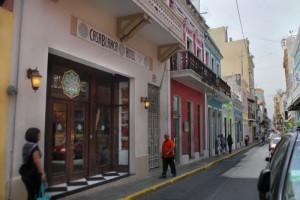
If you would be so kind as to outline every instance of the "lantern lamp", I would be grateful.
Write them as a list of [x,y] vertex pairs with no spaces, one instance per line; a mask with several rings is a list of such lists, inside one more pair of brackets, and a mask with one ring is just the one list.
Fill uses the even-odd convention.
[[144,104],[144,108],[147,109],[148,109],[150,105],[150,101],[149,101],[148,97],[141,97],[141,102]]
[[36,69],[38,68],[34,69],[29,68],[27,71],[27,78],[30,79],[31,79],[32,89],[36,92],[40,86],[41,84],[42,76],[40,75],[38,70]]

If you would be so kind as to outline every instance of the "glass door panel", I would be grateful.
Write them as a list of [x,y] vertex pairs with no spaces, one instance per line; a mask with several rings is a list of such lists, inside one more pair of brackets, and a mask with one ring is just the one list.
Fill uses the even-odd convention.
[[51,164],[52,174],[55,175],[63,174],[65,173],[66,163],[66,148],[65,143],[66,145],[67,131],[67,108],[66,104],[56,103],[55,104],[54,102],[52,111],[53,125],[53,131],[52,138],[53,136],[52,148],[51,153],[52,151],[52,159]]
[[87,108],[87,104],[74,102],[61,101],[51,104],[52,108],[52,120],[53,124],[51,142],[52,140],[50,161],[51,167],[51,178],[67,181],[74,180],[74,179],[84,177],[86,168],[86,164],[85,159],[87,154],[86,151],[86,137],[88,121],[87,120],[88,113]]
[[72,155],[73,163],[73,172],[80,171],[84,169],[85,167],[85,134],[87,125],[86,120],[86,109],[85,105],[80,105],[76,104],[72,107],[73,113],[73,119],[71,135],[71,148],[73,151],[73,157]]
[[119,106],[115,107],[114,112],[114,126],[118,132],[118,138],[116,137],[114,141],[115,145],[115,153],[114,158],[118,161],[114,163],[121,165],[128,165],[129,140],[129,105],[128,107],[129,99],[129,86],[128,82],[121,82],[117,85],[115,85],[115,93],[117,94],[114,96],[118,98],[114,99],[119,101],[117,102]]
[[111,138],[110,134],[111,116],[110,106],[98,106],[96,116],[96,145],[97,165],[111,164],[111,147],[110,142]]

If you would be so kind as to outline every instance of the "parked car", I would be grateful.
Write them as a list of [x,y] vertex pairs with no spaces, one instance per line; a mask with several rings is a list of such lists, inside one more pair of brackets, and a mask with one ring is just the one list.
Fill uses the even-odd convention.
[[[61,144],[53,147],[52,156],[53,160],[65,160],[66,156],[66,151],[65,144]],[[73,159],[78,159],[83,157],[83,153],[84,141],[81,139],[80,139],[73,144],[71,148],[73,151]]]
[[273,142],[274,138],[278,138],[282,137],[278,134],[272,134],[272,135],[269,140],[269,151],[271,151],[271,145]]
[[280,136],[281,135],[280,131],[272,129],[268,131],[268,137],[269,141],[273,136],[274,138],[274,135]]
[[294,126],[292,129],[292,131],[300,131],[300,126]]
[[281,139],[281,137],[277,137],[273,138],[270,142],[270,152],[272,155],[274,151],[276,146],[279,142]]
[[260,200],[300,200],[300,133],[298,130],[297,132],[289,133],[282,136],[280,142],[278,143],[272,156],[265,159],[269,162],[265,170],[261,171],[258,182],[258,188],[259,192]]

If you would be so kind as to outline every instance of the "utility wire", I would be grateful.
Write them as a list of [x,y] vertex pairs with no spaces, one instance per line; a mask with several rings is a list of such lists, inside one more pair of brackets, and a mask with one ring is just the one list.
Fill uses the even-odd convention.
[[[265,38],[262,37],[257,35],[257,34],[247,32],[246,31],[247,35],[251,35],[257,38],[254,39],[261,40],[269,42],[277,43],[281,43],[281,39],[275,40],[273,40]],[[236,28],[237,27],[227,26],[228,28],[238,31],[240,30]]]
[[241,19],[240,15],[239,8],[237,0],[236,0],[236,4],[239,18],[239,20],[241,28],[243,38],[246,51],[248,49],[246,43],[245,42],[245,38],[243,28]]
[[255,65],[255,69],[257,70],[257,69],[261,70],[259,69],[264,69],[279,68],[283,68],[283,65],[278,65],[274,66],[273,64],[273,66],[269,65],[270,66],[266,65]]
[[254,58],[259,59],[267,57],[272,56],[275,54],[283,52],[282,51],[282,49],[280,49],[275,51],[274,51],[267,54],[260,56]]
[[278,67],[280,66],[273,67],[261,68],[257,68],[257,65],[255,69],[256,70],[264,70],[277,69],[283,69],[283,67],[282,66]]

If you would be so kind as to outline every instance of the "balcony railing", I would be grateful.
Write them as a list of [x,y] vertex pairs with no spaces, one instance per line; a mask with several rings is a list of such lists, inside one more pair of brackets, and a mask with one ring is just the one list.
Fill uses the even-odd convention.
[[183,34],[183,23],[181,19],[174,13],[173,9],[166,5],[166,3],[162,0],[135,0],[136,3],[143,8],[145,12],[151,16],[154,19],[160,23],[158,24],[163,24],[167,30],[169,30],[177,39],[183,45],[184,45],[184,41],[182,36]]
[[229,85],[219,77],[217,77],[215,73],[205,65],[202,61],[189,51],[181,51],[171,57],[171,71],[177,71],[190,69],[197,73],[201,78],[202,81],[206,83],[214,89],[219,91],[222,92],[229,97],[231,97],[231,89]]
[[217,85],[219,86],[219,90],[223,91],[225,95],[229,96],[230,98],[231,96],[231,89],[229,85],[219,77],[217,79]]
[[181,51],[171,57],[171,71],[175,71],[186,70],[190,69],[197,73],[201,78],[202,81],[206,83],[210,86],[214,88],[217,88],[217,78],[215,73],[205,65],[205,64],[189,51]]

